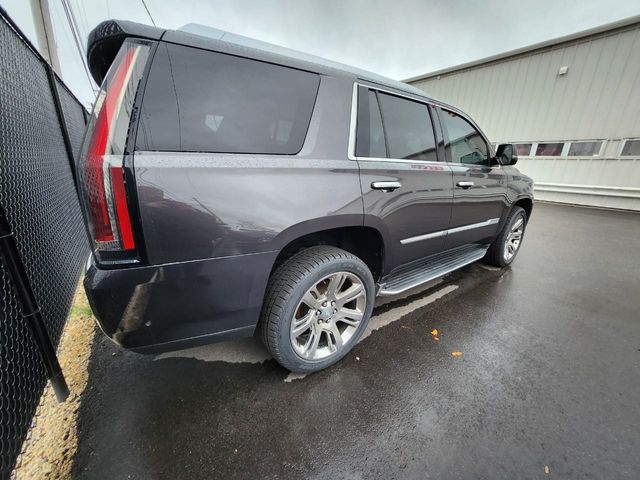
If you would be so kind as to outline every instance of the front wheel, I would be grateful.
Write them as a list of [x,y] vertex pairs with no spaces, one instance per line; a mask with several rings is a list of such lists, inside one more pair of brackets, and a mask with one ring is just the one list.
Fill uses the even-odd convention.
[[510,213],[506,221],[502,230],[489,248],[484,258],[486,263],[499,267],[504,267],[511,264],[519,250],[524,234],[526,226],[526,213],[524,209],[520,207],[514,207]]
[[374,280],[368,267],[357,257],[336,247],[320,246],[306,249],[294,255],[279,267],[270,279],[261,316],[260,327],[264,344],[276,360],[283,366],[293,372],[308,373],[317,371],[332,365],[346,355],[356,343],[366,328],[373,309],[375,290]]

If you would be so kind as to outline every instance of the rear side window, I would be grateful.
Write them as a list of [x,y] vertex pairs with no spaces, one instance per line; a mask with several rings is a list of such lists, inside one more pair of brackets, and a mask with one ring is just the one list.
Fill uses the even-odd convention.
[[381,114],[375,92],[360,86],[358,94],[359,95],[356,140],[356,156],[363,157],[386,158],[387,155],[383,127]]
[[488,165],[488,147],[483,137],[474,126],[458,114],[442,109],[440,116],[448,138],[447,149],[450,155],[450,161],[454,163],[459,163],[481,165]]
[[425,160],[437,161],[436,144],[428,106],[424,104],[379,92],[378,94],[387,140],[390,158],[395,159]]
[[169,44],[161,44],[154,58],[145,92],[137,138],[137,150],[218,152],[223,153],[295,154],[301,151],[309,124],[319,84],[319,76],[312,73],[235,56]]

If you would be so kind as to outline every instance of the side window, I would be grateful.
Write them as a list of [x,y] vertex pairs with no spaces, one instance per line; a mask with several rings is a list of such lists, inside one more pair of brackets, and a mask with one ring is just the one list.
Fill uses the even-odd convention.
[[297,154],[302,148],[309,124],[320,80],[317,74],[230,55],[170,44],[161,44],[154,59],[144,97],[137,139],[137,149],[153,150],[271,154]]
[[450,154],[450,161],[454,163],[460,163],[482,165],[488,165],[488,147],[480,133],[466,120],[462,117],[452,112],[440,108],[440,115],[444,128],[447,132],[448,140],[446,147]]
[[437,161],[436,144],[428,106],[424,104],[395,96],[379,92],[378,96],[380,103],[390,158],[403,159]]
[[387,158],[387,155],[382,120],[375,92],[363,87],[359,87],[358,92],[358,106],[357,121],[356,144],[356,156],[363,157]]

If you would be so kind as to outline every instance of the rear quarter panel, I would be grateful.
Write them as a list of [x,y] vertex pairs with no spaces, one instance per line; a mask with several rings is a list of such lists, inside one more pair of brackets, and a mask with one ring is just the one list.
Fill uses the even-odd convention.
[[148,263],[155,264],[211,258],[279,250],[298,236],[327,228],[362,225],[363,209],[357,163],[346,158],[351,101],[351,82],[347,79],[322,77],[309,129],[302,151],[297,155],[271,155],[153,152],[135,152],[134,167],[142,228]]

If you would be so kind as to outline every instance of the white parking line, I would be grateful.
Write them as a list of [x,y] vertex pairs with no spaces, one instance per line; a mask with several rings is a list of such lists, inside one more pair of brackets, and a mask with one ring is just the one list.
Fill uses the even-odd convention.
[[[361,342],[375,331],[400,319],[410,313],[429,304],[434,302],[457,289],[459,285],[449,285],[425,297],[419,298],[407,304],[387,311],[378,315],[372,316],[366,330],[360,339],[358,343]],[[288,382],[304,378],[308,374],[290,373],[283,381]]]

